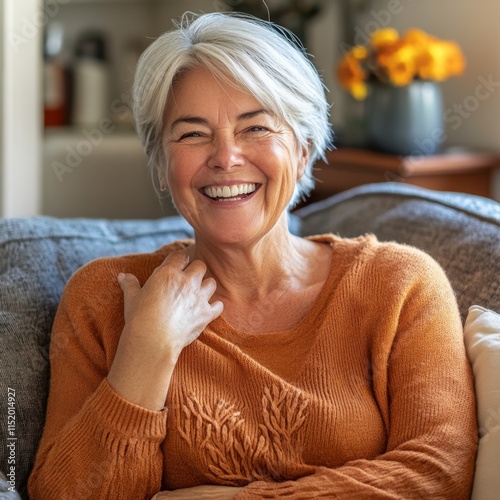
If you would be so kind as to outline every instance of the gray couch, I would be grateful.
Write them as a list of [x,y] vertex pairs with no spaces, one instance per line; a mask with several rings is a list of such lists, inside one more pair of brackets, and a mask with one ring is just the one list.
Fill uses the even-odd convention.
[[[120,221],[37,217],[24,219],[0,219],[0,440],[11,445],[6,454],[0,452],[0,471],[7,473],[13,463],[16,484],[22,498],[27,498],[26,484],[43,426],[49,379],[48,353],[51,325],[63,287],[73,272],[83,264],[96,257],[152,250],[175,239],[191,237],[191,228],[179,216],[153,221]],[[457,295],[461,313],[465,320],[469,305],[478,304],[496,311],[500,311],[500,205],[494,201],[462,194],[433,192],[401,184],[388,183],[362,186],[301,209],[291,216],[292,231],[304,235],[332,232],[348,237],[370,232],[376,234],[380,240],[393,240],[417,246],[432,255],[445,269]],[[14,405],[8,406],[7,395],[15,393]],[[0,479],[0,498],[3,487]]]

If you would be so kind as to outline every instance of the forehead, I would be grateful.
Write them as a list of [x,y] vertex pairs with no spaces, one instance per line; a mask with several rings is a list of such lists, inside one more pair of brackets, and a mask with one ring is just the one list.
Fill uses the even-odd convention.
[[166,121],[173,120],[177,114],[189,113],[198,115],[223,108],[230,112],[239,113],[253,109],[263,108],[252,94],[242,88],[231,78],[224,79],[216,76],[206,68],[195,68],[189,70],[175,81],[166,103],[165,116]]

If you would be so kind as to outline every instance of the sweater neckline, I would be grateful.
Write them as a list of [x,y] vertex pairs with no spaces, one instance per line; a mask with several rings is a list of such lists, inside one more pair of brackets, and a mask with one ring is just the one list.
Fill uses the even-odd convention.
[[298,332],[303,332],[305,327],[308,323],[312,323],[313,318],[317,317],[319,311],[323,308],[328,296],[331,292],[338,277],[339,266],[337,265],[337,250],[342,239],[332,234],[325,234],[306,237],[308,240],[329,244],[332,250],[331,262],[327,277],[315,301],[309,309],[296,325],[289,329],[265,332],[247,332],[237,329],[222,316],[215,319],[211,324],[212,329],[221,334],[228,340],[233,340],[240,345],[244,345],[254,343],[258,337],[259,342],[265,341],[267,345],[280,344],[288,338],[292,340]]

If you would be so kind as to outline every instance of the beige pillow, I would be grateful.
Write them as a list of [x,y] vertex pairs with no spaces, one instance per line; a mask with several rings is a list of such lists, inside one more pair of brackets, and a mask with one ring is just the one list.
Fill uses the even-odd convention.
[[493,311],[474,305],[469,308],[464,330],[465,344],[473,369],[476,394],[480,437],[472,497],[473,500],[498,500],[500,496],[500,315]]

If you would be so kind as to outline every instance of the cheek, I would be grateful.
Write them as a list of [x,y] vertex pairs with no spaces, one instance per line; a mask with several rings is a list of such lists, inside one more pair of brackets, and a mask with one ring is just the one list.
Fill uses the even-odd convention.
[[273,158],[275,162],[275,168],[279,171],[275,172],[281,177],[283,184],[290,185],[294,185],[297,179],[299,164],[299,158],[295,146],[290,144],[290,141],[286,141],[278,138],[273,145],[268,158]]
[[182,168],[182,166],[172,161],[167,169],[166,174],[168,186],[172,195],[174,199],[180,196],[185,196],[186,191],[190,188],[190,178],[187,174],[186,170]]
[[170,156],[169,155],[166,168],[164,173],[168,190],[174,203],[177,208],[183,203],[186,180],[184,174],[183,176],[184,171],[181,165],[180,166],[174,157]]
[[189,221],[191,220],[195,211],[195,203],[193,199],[193,193],[190,184],[190,179],[186,177],[182,168],[178,168],[180,165],[170,164],[166,174],[169,193],[172,201],[174,205],[180,214]]
[[164,148],[167,166],[165,172],[169,186],[173,187],[174,186],[179,189],[183,187],[188,180],[192,177],[192,172],[190,172],[190,165],[193,165],[193,161],[190,159],[190,155],[184,151],[181,151],[174,147]]
[[191,151],[171,151],[166,172],[168,186],[172,200],[178,211],[189,221],[196,213],[197,202],[194,187],[199,164],[196,155]]

